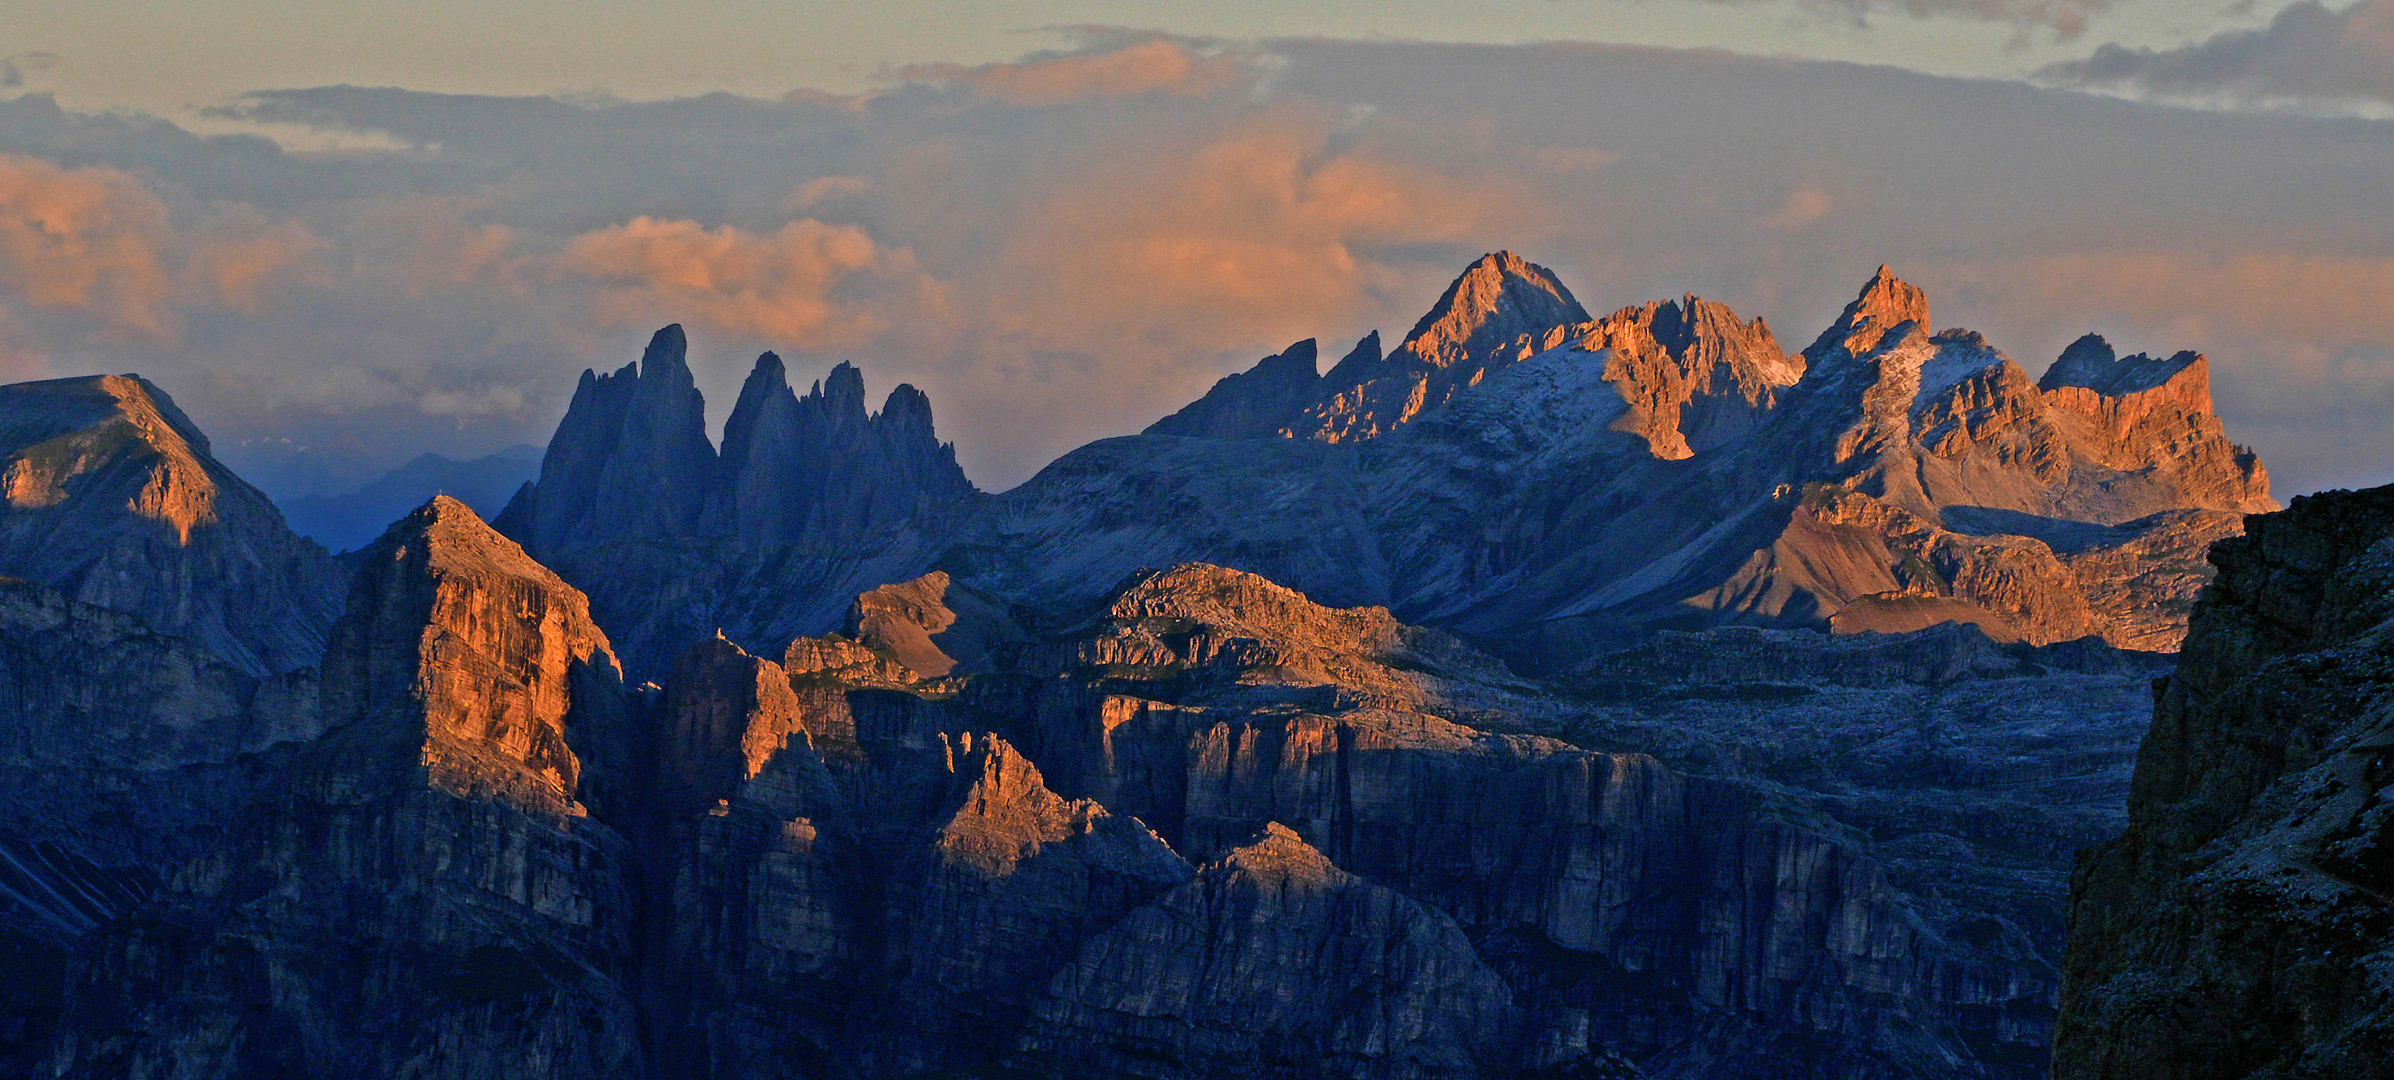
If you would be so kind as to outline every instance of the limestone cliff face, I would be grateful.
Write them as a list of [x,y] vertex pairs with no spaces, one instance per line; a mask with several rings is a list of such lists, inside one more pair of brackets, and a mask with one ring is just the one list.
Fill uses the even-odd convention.
[[[1522,332],[1488,354],[1426,345],[1420,355],[1475,356],[1474,377],[1416,410],[1345,412],[1403,419],[1351,447],[1219,447],[1147,436],[1085,446],[1004,497],[967,535],[983,569],[970,583],[1016,601],[1079,603],[1136,566],[1201,560],[1253,570],[1335,602],[1384,604],[1407,619],[1507,642],[1510,655],[1543,667],[1692,621],[1890,631],[1969,621],[1996,637],[2046,644],[2092,635],[2132,650],[2171,650],[2207,570],[2200,551],[2270,504],[2260,463],[2224,438],[2198,358],[2119,359],[2084,341],[2040,384],[1976,332],[1931,332],[1927,297],[1883,267],[1802,356],[1781,355],[1768,327],[1693,296]],[[1471,297],[1514,293],[1460,285],[1425,327],[1445,326]],[[1505,273],[1502,259],[1477,265],[1465,279]]]
[[45,585],[0,579],[0,783],[0,954],[8,958],[11,977],[1,986],[0,1075],[32,1075],[47,1058],[71,957],[94,930],[134,911],[181,865],[212,850],[235,828],[243,808],[270,788],[295,745],[319,732],[315,675],[309,669],[261,679],[188,639],[156,632],[133,616],[80,603]]
[[[1583,1046],[1613,1047],[1661,1075],[1778,1076],[1789,1046],[1836,1075],[2019,1074],[2022,1059],[2038,1055],[2050,1010],[2053,974],[2013,929],[1978,942],[1947,937],[1918,914],[1858,848],[1773,819],[1761,797],[1733,783],[1685,778],[1637,755],[1598,754],[1546,737],[1505,731],[1511,698],[1502,668],[1458,645],[1435,648],[1381,612],[1326,610],[1276,585],[1216,567],[1185,567],[1133,584],[1107,609],[1107,617],[1067,638],[1078,644],[1024,650],[1030,670],[1051,674],[1035,697],[1031,724],[1019,731],[1060,793],[1085,795],[1152,824],[1180,849],[1198,855],[1229,850],[1255,830],[1278,821],[1340,868],[1399,891],[1457,920],[1481,957],[1540,1015],[1569,1015]],[[1162,1027],[1105,1013],[1174,1013],[1157,999],[1069,1014],[1092,1031],[1139,1039]],[[1174,1052],[1200,1061],[1209,1051],[1200,1037]]]
[[511,535],[528,549],[544,556],[593,539],[668,540],[697,534],[716,466],[716,453],[704,429],[704,405],[686,361],[687,341],[678,323],[658,330],[639,361],[605,376],[585,370],[567,411],[543,458],[540,477],[503,515]]
[[226,845],[176,873],[165,896],[137,916],[108,927],[85,951],[69,988],[51,1066],[61,1076],[237,1075],[640,1076],[644,1069],[625,965],[632,952],[631,855],[616,832],[588,815],[618,799],[610,786],[631,758],[630,733],[607,644],[574,593],[455,501],[436,498],[369,548],[323,666],[337,683],[324,698],[331,729],[304,749]]
[[2383,699],[2394,651],[2394,488],[2299,497],[2288,511],[2251,518],[2246,535],[2212,549],[2218,575],[2195,609],[2177,672],[2158,690],[2152,725],[2138,757],[2126,834],[2087,853],[2071,885],[2071,951],[2053,1061],[2056,1078],[2379,1077],[2394,1075],[2385,1047],[2394,1033],[2394,1001],[2385,979],[2394,938],[2386,897],[2394,888],[2394,835],[2388,828],[2394,718]]
[[[1025,1057],[1066,1076],[1186,1078],[1225,1076],[1477,1077],[1585,1054],[1585,1016],[1538,1018],[1548,1030],[1525,1032],[1535,1022],[1514,1006],[1512,989],[1481,960],[1456,922],[1398,892],[1347,873],[1289,829],[1275,823],[1207,865],[1195,877],[1090,939],[1045,990],[1021,1043]],[[1267,1002],[1307,1002],[1312,1008],[1257,1007]]]
[[637,678],[662,675],[679,649],[720,627],[753,644],[826,629],[856,592],[929,570],[930,530],[973,505],[978,495],[956,464],[953,446],[937,441],[929,400],[911,385],[895,387],[879,413],[867,413],[861,372],[843,363],[802,397],[793,392],[777,355],[760,355],[726,424],[721,454],[705,439],[703,402],[686,367],[682,331],[676,325],[659,331],[642,361],[607,376],[586,375],[544,458],[540,480],[521,489],[494,524],[589,595]]
[[85,603],[127,612],[159,631],[187,637],[254,675],[270,675],[312,665],[339,604],[339,578],[322,548],[291,533],[269,499],[210,457],[208,440],[162,391],[135,375],[25,382],[0,389],[0,482],[7,502],[0,510],[0,573],[41,582]]
[[777,1076],[796,1066],[836,1076],[900,1074],[994,1060],[1008,1053],[1033,996],[1083,938],[1188,876],[1190,868],[1146,828],[1086,800],[1066,801],[1046,789],[1038,768],[1000,737],[974,731],[930,701],[810,678],[796,691],[780,667],[718,639],[684,654],[669,699],[670,761],[677,775],[698,778],[669,832],[673,884],[659,1007],[670,1021],[659,1059],[675,1075]]
[[1540,353],[1567,344],[1574,352],[1606,354],[1603,377],[1621,396],[1628,409],[1615,426],[1644,438],[1654,456],[1672,461],[1693,456],[1698,447],[1709,448],[1742,436],[1804,372],[1801,358],[1784,355],[1762,319],[1745,322],[1726,306],[1690,295],[1679,302],[1660,302],[1623,310],[1595,323],[1568,328],[1538,344]]

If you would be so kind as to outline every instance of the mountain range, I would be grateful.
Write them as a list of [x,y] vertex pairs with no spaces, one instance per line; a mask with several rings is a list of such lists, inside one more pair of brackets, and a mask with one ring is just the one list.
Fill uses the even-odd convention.
[[[719,440],[709,438],[680,327],[661,329],[636,364],[584,376],[533,477],[491,518],[437,495],[337,561],[222,465],[164,392],[130,375],[1,387],[0,700],[16,720],[0,762],[0,941],[11,963],[0,1073],[49,1076],[771,1077],[2029,1077],[2043,1075],[2059,1019],[2063,1062],[2129,1057],[2119,1020],[2070,988],[2127,969],[2064,924],[2119,926],[2185,862],[2140,862],[2153,841],[2153,684],[2196,620],[2187,661],[2227,666],[2206,550],[2276,510],[2259,460],[2224,436],[2200,355],[2122,357],[2090,335],[2035,378],[1973,331],[1932,329],[1926,297],[1882,268],[1809,347],[1786,353],[1767,324],[1693,295],[1592,317],[1551,272],[1505,252],[1473,262],[1394,349],[1368,336],[1325,373],[1312,340],[1266,358],[1140,434],[1083,446],[1004,494],[974,490],[912,386],[868,410],[862,372],[843,364],[800,395],[772,352],[758,358]],[[2070,900],[2073,851],[2110,842],[2086,881]],[[2163,716],[2213,717],[2221,707],[2164,697]]]

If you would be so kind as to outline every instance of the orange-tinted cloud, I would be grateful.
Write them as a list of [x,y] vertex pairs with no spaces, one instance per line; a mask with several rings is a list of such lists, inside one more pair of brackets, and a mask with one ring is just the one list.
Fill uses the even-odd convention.
[[[2023,314],[2049,319],[2065,311],[2090,320],[2117,319],[2181,344],[2154,343],[2154,347],[2211,349],[2221,342],[2303,341],[2323,345],[2394,342],[2394,258],[2301,251],[2250,251],[2222,255],[2148,250],[2079,252],[1954,267],[1953,278],[1969,287],[1982,289]],[[2300,371],[2279,371],[2273,375],[2302,377]]]
[[884,248],[861,228],[799,218],[767,236],[727,226],[710,228],[689,220],[662,220],[645,216],[574,237],[556,262],[562,275],[599,283],[598,314],[613,325],[638,325],[679,319],[730,333],[800,348],[852,346],[871,340],[888,327],[891,295],[927,287],[907,251]]
[[251,317],[263,312],[270,292],[297,283],[328,285],[330,274],[323,261],[334,245],[300,221],[267,222],[253,211],[235,223],[212,229],[190,252],[191,268],[222,303]]
[[173,336],[175,319],[167,304],[173,281],[160,249],[173,241],[166,207],[131,175],[109,168],[64,169],[37,159],[0,154],[0,287],[32,309],[79,309],[117,328],[157,341]]
[[916,65],[898,71],[907,80],[965,85],[994,100],[1025,107],[1051,106],[1099,98],[1163,95],[1205,97],[1245,83],[1253,76],[1231,52],[1197,53],[1179,41],[1154,39],[1112,49],[969,67],[957,65]]
[[1370,146],[1339,146],[1333,121],[1293,106],[1249,115],[1191,145],[1138,147],[1115,157],[1113,167],[1090,172],[1054,189],[1009,260],[1014,287],[995,313],[996,324],[1052,335],[1073,334],[1089,345],[1165,335],[1202,350],[1272,338],[1354,318],[1377,296],[1400,286],[1403,274],[1374,253],[1377,249],[1435,243],[1473,244],[1502,233],[1521,187],[1500,173],[1385,157]]

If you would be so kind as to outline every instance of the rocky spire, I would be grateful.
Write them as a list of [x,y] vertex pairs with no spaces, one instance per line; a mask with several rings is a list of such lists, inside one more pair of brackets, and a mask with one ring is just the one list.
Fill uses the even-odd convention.
[[704,405],[686,361],[686,340],[678,323],[657,331],[640,361],[603,376],[586,370],[544,458],[526,523],[518,513],[502,514],[531,551],[547,552],[593,536],[666,540],[696,533],[715,472],[715,451],[705,434]]
[[928,504],[970,497],[974,490],[954,461],[953,447],[937,441],[930,401],[918,388],[902,384],[891,391],[880,414],[867,414],[862,372],[841,362],[801,398],[789,388],[780,359],[769,352],[760,357],[727,424],[722,458],[706,516],[705,532],[757,547],[850,537],[854,532],[898,524]]
[[[1229,439],[1281,437],[1283,430],[1315,399],[1320,383],[1316,341],[1308,338],[1262,360],[1245,372],[1231,374],[1216,382],[1204,397],[1148,427],[1143,433]],[[1370,338],[1372,363],[1379,361],[1376,334]]]
[[1493,348],[1555,326],[1589,321],[1590,316],[1551,271],[1507,250],[1483,255],[1454,280],[1388,359],[1393,363],[1404,357],[1435,368],[1477,367],[1486,364]]
[[[1315,401],[1288,427],[1289,435],[1332,443],[1380,436],[1441,404],[1522,355],[1521,341],[1541,338],[1557,328],[1589,321],[1588,314],[1552,272],[1507,250],[1481,256],[1454,280],[1398,347],[1384,357],[1370,358],[1361,345],[1323,380]],[[1367,341],[1377,350],[1376,336]]]
[[1853,302],[1849,303],[1835,322],[1803,354],[1815,363],[1839,349],[1852,356],[1862,357],[1879,348],[1888,333],[1908,322],[1927,335],[1931,326],[1929,305],[1923,291],[1895,277],[1883,264]]
[[[431,785],[452,794],[502,799],[523,809],[570,816],[581,813],[587,758],[612,759],[626,753],[619,690],[620,671],[605,634],[590,619],[587,599],[453,498],[438,496],[394,525],[363,554],[347,611],[334,626],[325,656],[323,701],[328,727],[361,726],[375,741],[420,745],[420,752],[392,756],[388,766],[422,766]],[[573,730],[576,717],[591,730]]]

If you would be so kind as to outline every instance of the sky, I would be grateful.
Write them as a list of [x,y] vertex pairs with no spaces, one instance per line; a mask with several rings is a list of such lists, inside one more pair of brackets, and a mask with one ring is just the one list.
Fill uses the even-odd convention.
[[548,437],[583,367],[620,367],[662,323],[683,322],[716,423],[759,350],[776,349],[802,384],[841,360],[858,363],[876,397],[901,380],[922,386],[973,480],[1003,490],[1076,444],[1145,427],[1232,371],[1307,336],[1336,356],[1368,329],[1399,336],[1472,257],[1506,247],[1554,269],[1592,311],[1694,293],[1767,318],[1788,350],[1807,345],[1882,262],[1928,291],[1937,325],[1975,328],[2033,373],[2090,330],[2128,351],[2203,351],[2230,436],[2261,451],[2280,496],[2394,478],[2394,0],[1521,0],[1485,3],[1047,3],[892,0],[877,5],[530,3],[136,3],[15,6],[0,13],[0,381],[134,370],[162,385],[213,437],[218,455],[277,496],[344,490],[427,450],[463,457]]

